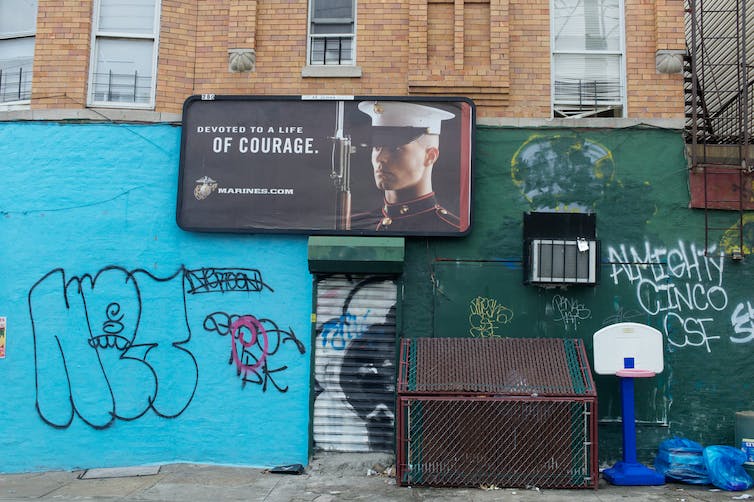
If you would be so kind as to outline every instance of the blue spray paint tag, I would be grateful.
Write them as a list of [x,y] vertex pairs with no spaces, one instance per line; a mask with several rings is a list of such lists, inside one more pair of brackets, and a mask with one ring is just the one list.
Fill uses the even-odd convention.
[[741,450],[746,454],[746,459],[745,464],[754,465],[754,439],[746,438],[741,439]]

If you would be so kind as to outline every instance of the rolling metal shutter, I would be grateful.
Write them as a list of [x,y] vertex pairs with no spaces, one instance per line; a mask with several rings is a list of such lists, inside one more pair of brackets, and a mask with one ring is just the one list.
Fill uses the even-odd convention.
[[335,275],[317,278],[315,362],[315,392],[313,433],[315,448],[330,451],[367,452],[394,452],[395,370],[396,334],[395,319],[397,288],[395,280],[384,276],[348,275]]

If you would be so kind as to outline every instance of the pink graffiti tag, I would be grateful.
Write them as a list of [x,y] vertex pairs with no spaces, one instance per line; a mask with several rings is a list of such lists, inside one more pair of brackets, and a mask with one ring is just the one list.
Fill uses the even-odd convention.
[[[264,362],[268,353],[268,347],[269,345],[267,332],[262,325],[254,316],[248,315],[240,317],[232,323],[230,328],[231,336],[231,350],[232,358],[239,372],[243,371],[245,372],[254,371],[261,366]],[[237,351],[236,344],[237,339],[240,343],[245,351],[257,343],[258,336],[262,338],[262,353],[257,362],[252,365],[244,364]],[[246,328],[251,335],[250,340],[245,339],[241,328]]]

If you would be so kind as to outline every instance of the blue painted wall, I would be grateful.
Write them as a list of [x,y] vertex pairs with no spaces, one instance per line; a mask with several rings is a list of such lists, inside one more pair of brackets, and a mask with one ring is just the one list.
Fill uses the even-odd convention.
[[307,462],[309,412],[311,277],[307,269],[306,237],[191,234],[178,229],[174,218],[181,128],[168,125],[75,124],[0,122],[0,170],[6,188],[0,192],[0,315],[7,318],[6,358],[0,360],[0,472],[10,472],[132,465],[178,461],[265,466]]

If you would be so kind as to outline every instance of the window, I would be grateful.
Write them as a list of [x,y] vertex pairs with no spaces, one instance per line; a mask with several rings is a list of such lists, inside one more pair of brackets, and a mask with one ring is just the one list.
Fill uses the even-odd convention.
[[596,238],[596,215],[592,213],[546,212],[526,212],[524,216],[524,248],[523,261],[524,283],[547,287],[555,285],[562,286],[573,284],[593,285],[597,283],[600,275],[600,243]]
[[37,7],[37,0],[1,0],[0,5],[0,103],[7,103],[28,102],[31,97],[32,70],[35,42]]
[[355,0],[310,0],[310,13],[308,55],[308,65],[314,66],[335,65],[347,65],[351,66],[355,64]]
[[155,82],[159,24],[159,0],[98,0],[95,7],[93,26],[93,37],[88,101],[89,105],[138,107],[151,109],[154,105]]
[[552,53],[552,76],[553,116],[558,117],[622,117],[625,109],[624,31],[623,0],[551,0]]

